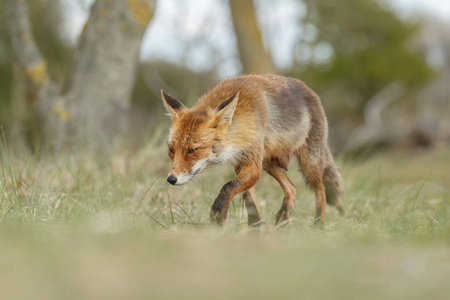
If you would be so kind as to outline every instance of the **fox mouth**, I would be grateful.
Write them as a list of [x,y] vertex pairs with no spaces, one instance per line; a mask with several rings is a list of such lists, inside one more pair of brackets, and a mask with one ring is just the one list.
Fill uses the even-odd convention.
[[188,183],[190,180],[182,182],[178,182],[173,185],[178,186],[182,186]]
[[179,176],[175,185],[181,186],[186,184],[192,180],[195,176],[203,171],[203,169],[196,169],[188,175],[183,175]]
[[195,169],[197,170],[193,170],[195,171],[191,173],[190,177],[191,179],[202,171],[204,170],[202,169]]
[[175,185],[180,186],[185,184],[189,182],[197,175],[204,171],[205,169],[208,165],[208,161],[205,159],[198,161],[191,170],[190,172],[183,173],[176,175],[176,181],[171,184]]
[[175,184],[175,185],[180,186],[184,185],[191,181],[194,177],[202,171],[203,170],[195,170],[195,172],[193,172],[187,175],[183,175],[179,176]]
[[191,180],[193,176],[191,175],[179,175],[177,179],[177,180],[174,185],[179,186],[183,185],[187,183]]

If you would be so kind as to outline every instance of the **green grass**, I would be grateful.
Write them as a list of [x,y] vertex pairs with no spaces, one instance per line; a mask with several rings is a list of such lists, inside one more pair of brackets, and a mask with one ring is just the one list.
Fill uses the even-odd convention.
[[440,149],[425,153],[390,153],[359,163],[340,163],[346,186],[345,202],[346,216],[342,218],[331,208],[327,209],[326,230],[313,228],[314,195],[306,187],[293,162],[288,173],[299,190],[292,221],[278,228],[272,224],[283,199],[282,192],[276,181],[266,174],[257,186],[257,202],[266,225],[248,230],[242,198],[236,197],[231,207],[226,225],[220,229],[209,224],[209,208],[222,185],[234,175],[230,167],[213,168],[192,183],[183,187],[172,187],[165,182],[169,161],[164,147],[150,145],[133,155],[115,155],[109,162],[100,162],[90,154],[60,155],[37,158],[28,154],[14,154],[1,147],[0,190],[0,294],[2,299],[202,299],[206,298],[229,299],[425,299],[446,299],[450,291],[450,173],[450,149]]

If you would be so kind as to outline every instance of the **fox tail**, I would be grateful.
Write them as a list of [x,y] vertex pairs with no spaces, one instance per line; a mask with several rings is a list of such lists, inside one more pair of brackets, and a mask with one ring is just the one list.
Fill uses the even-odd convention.
[[340,173],[337,167],[334,159],[330,152],[328,154],[327,165],[325,168],[323,178],[323,182],[325,186],[326,192],[326,202],[330,205],[335,207],[339,212],[342,216],[344,213],[343,205],[342,203],[343,185],[343,181]]

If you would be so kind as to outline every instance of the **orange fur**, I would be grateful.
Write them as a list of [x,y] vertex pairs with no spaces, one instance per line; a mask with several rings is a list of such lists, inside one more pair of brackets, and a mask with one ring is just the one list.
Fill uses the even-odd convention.
[[187,108],[177,100],[162,91],[163,100],[174,120],[171,127],[168,141],[172,162],[168,181],[174,184],[184,184],[207,166],[213,164],[229,163],[235,167],[236,177],[224,185],[211,209],[211,220],[220,224],[226,219],[228,208],[233,197],[239,193],[243,193],[249,213],[249,224],[258,223],[260,218],[255,202],[254,186],[259,180],[263,168],[280,183],[285,195],[282,207],[277,215],[276,223],[288,219],[296,198],[296,189],[285,173],[293,156],[297,157],[306,181],[316,194],[316,221],[322,225],[325,217],[325,201],[342,211],[341,195],[342,191],[342,182],[327,144],[328,133],[327,122],[319,97],[299,80],[275,75],[246,75],[225,80],[201,97],[192,108]]

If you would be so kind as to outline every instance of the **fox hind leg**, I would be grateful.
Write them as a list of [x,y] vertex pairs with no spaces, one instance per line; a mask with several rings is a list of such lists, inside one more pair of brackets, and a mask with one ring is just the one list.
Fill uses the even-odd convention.
[[253,185],[253,187],[249,189],[243,193],[243,197],[245,204],[248,216],[248,226],[252,226],[260,224],[261,220],[260,214],[256,205],[255,200],[255,188]]
[[315,194],[315,224],[319,226],[319,227],[323,227],[325,219],[326,199],[326,193],[325,186],[323,181],[324,169],[324,162],[321,158],[321,151],[312,151],[306,146],[302,146],[297,152],[297,156],[305,181],[314,192]]
[[281,186],[283,190],[285,195],[283,201],[283,203],[276,217],[275,225],[277,225],[281,222],[288,220],[290,218],[290,214],[296,200],[296,189],[295,187],[287,175],[285,170],[279,166],[274,164],[264,165],[266,172],[276,179]]

